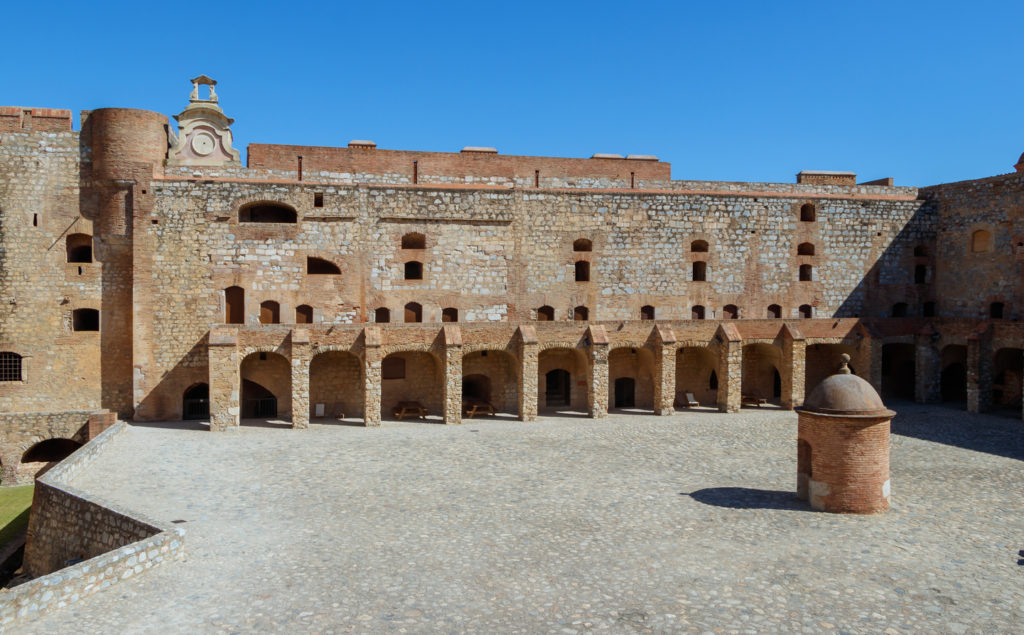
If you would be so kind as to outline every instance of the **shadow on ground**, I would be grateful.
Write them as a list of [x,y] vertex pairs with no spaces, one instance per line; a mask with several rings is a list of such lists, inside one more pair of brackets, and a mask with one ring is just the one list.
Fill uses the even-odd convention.
[[[1024,461],[1024,423],[1016,418],[1010,418],[999,412],[991,414],[964,414],[957,416],[959,409],[940,405],[922,405],[907,401],[893,401],[886,405],[898,413],[892,424],[892,434],[910,437]],[[915,415],[912,421],[898,414],[902,412]],[[932,412],[936,416],[928,417]]]
[[766,490],[738,487],[720,487],[702,489],[688,494],[684,492],[680,495],[688,496],[701,503],[708,505],[738,509],[773,509],[799,511],[812,511],[807,503],[798,499],[794,491]]

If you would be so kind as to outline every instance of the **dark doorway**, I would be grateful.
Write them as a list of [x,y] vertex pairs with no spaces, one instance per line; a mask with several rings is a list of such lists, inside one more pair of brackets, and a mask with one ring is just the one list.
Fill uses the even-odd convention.
[[242,418],[272,418],[278,415],[277,398],[268,390],[259,384],[249,380],[242,380]]
[[882,398],[891,397],[913,399],[915,391],[915,355],[914,344],[884,344],[882,351]]
[[635,379],[630,377],[620,377],[615,380],[614,389],[614,408],[627,408],[635,406]]
[[59,438],[55,438],[42,441],[32,446],[22,455],[22,463],[47,462],[54,462],[61,461],[67,457],[82,445],[74,440]]
[[471,400],[487,402],[491,402],[491,383],[490,378],[482,374],[471,374],[463,377],[462,386],[462,396],[463,400]]
[[943,402],[955,402],[966,401],[967,397],[966,386],[967,377],[966,372],[966,367],[963,363],[956,362],[947,366],[942,370],[940,383],[941,387],[941,397]]
[[773,369],[773,398],[781,398],[781,377],[777,369]]
[[545,390],[545,401],[548,406],[566,406],[570,405],[571,388],[571,377],[569,372],[563,369],[555,369],[546,373]]
[[201,420],[209,418],[209,386],[205,383],[198,383],[187,389],[183,395],[182,418],[185,420]]

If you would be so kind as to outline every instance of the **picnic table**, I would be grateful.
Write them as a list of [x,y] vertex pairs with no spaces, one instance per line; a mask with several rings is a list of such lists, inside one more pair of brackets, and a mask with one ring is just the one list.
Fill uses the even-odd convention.
[[401,401],[393,408],[393,414],[401,421],[403,418],[411,415],[422,419],[426,417],[427,411],[418,401]]
[[741,395],[741,405],[753,405],[760,408],[762,404],[766,404],[768,403],[767,399],[755,395],[751,395]]
[[495,412],[493,405],[488,402],[480,400],[463,400],[463,406],[464,414],[471,418],[480,413],[494,416]]

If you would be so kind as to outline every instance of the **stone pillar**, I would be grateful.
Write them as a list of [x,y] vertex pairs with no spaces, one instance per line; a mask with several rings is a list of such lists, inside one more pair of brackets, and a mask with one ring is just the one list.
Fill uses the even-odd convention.
[[538,409],[538,372],[539,347],[535,327],[527,325],[519,327],[518,331],[520,340],[519,355],[520,364],[519,371],[518,411],[520,420],[525,421],[536,421]]
[[739,412],[741,406],[742,372],[742,341],[738,331],[733,324],[721,324],[714,338],[718,349],[718,407],[720,411],[731,413]]
[[381,368],[383,356],[381,348],[381,333],[379,327],[368,327],[363,330],[364,394],[364,426],[381,426],[381,389],[382,383]]
[[208,352],[210,431],[219,431],[237,429],[240,422],[240,392],[241,386],[239,353],[237,345],[238,335],[236,328],[220,327],[212,330],[209,335]]
[[915,336],[915,401],[922,404],[941,403],[941,354],[935,343],[938,339],[938,333],[932,329],[930,324]]
[[310,381],[309,372],[312,354],[308,329],[293,329],[291,333],[291,376],[292,398],[292,429],[308,429],[310,408],[309,399],[309,385]]
[[588,415],[592,418],[601,418],[606,416],[608,412],[608,393],[609,389],[608,366],[609,341],[604,327],[599,325],[591,325],[586,332],[590,343],[590,363],[591,367],[589,392],[588,397]]
[[882,343],[880,338],[876,338],[868,328],[861,322],[854,331],[857,341],[853,358],[853,364],[858,371],[858,375],[870,383],[876,392],[881,392],[882,374]]
[[785,323],[781,330],[782,344],[781,395],[782,408],[789,409],[802,405],[805,391],[806,356],[806,342],[802,334],[797,327]]
[[453,325],[446,325],[442,328],[443,344],[443,420],[446,425],[457,425],[462,423],[462,340],[460,327]]
[[985,324],[968,337],[967,348],[967,391],[968,411],[974,413],[984,412],[991,408],[992,400],[992,358],[991,343],[992,333],[990,324]]
[[676,338],[671,328],[666,325],[657,325],[652,331],[648,344],[653,350],[654,362],[654,412],[658,415],[670,415],[675,413],[674,403],[675,399],[676,371]]

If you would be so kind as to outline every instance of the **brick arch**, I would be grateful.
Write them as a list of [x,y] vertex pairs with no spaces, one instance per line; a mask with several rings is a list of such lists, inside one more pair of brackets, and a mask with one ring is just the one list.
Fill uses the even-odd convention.
[[[242,356],[239,367],[241,418],[263,418],[290,419],[292,415],[292,388],[293,378],[291,357],[275,350],[257,350]],[[260,395],[256,394],[248,395],[246,382],[250,382],[248,391],[254,391],[256,386],[269,393],[276,399],[276,415],[258,415]],[[267,360],[258,360],[258,354],[267,353]]]
[[[298,210],[302,208],[304,202],[300,195],[289,193],[282,193],[281,197],[270,198],[264,193],[254,193],[256,194],[246,195],[233,199],[230,204],[229,208],[234,214],[235,223],[238,221],[238,214],[242,208],[249,206],[260,204],[277,205],[283,205],[291,208],[299,218]],[[217,213],[221,213],[220,209]]]
[[271,353],[282,356],[290,360],[291,356],[291,351],[290,346],[276,345],[253,345],[239,348],[240,361],[255,353]]
[[522,389],[518,369],[519,359],[507,350],[492,348],[485,349],[468,351],[464,349],[462,359],[462,377],[481,375],[488,378],[490,382],[490,394],[488,399],[496,411],[518,415],[518,394]]
[[[551,406],[566,407],[580,411],[587,411],[589,407],[592,370],[586,347],[549,345],[538,352],[538,410]],[[562,401],[564,394],[562,387],[553,385],[549,373],[559,370],[568,371],[568,391],[569,403],[567,407]]]
[[474,343],[472,344],[464,344],[462,350],[464,355],[470,353],[480,352],[485,350],[490,351],[497,351],[506,353],[519,360],[519,356],[512,345],[510,345],[503,347],[485,343]]
[[309,362],[309,418],[317,417],[317,404],[323,405],[323,411],[320,416],[335,420],[342,415],[346,418],[365,418],[365,385],[363,359],[349,350],[320,350],[312,355]]
[[353,345],[335,344],[323,344],[312,347],[311,352],[312,357],[325,353],[338,352],[350,353],[360,359],[365,359],[365,353],[364,349]]
[[411,343],[407,344],[398,344],[382,346],[380,348],[382,358],[395,353],[413,353],[420,352],[427,353],[433,356],[439,363],[443,361],[443,357],[438,350],[438,346],[434,343],[427,344],[421,343]]
[[[608,410],[618,407],[633,407],[654,410],[654,353],[643,346],[617,345],[608,351]],[[632,394],[627,397],[624,393],[629,391],[623,380],[632,380]],[[622,406],[616,405],[619,400]]]
[[[421,345],[394,346],[381,354],[382,368],[380,408],[381,418],[391,418],[400,402],[417,402],[426,409],[429,415],[441,415],[444,411],[444,385],[446,369],[444,359],[434,351]],[[401,376],[386,376],[385,372],[389,359],[402,358]]]
[[590,348],[582,343],[583,336],[581,335],[580,340],[574,343],[563,341],[552,341],[540,343],[538,345],[538,353],[552,349],[578,349],[582,351],[586,351]]

